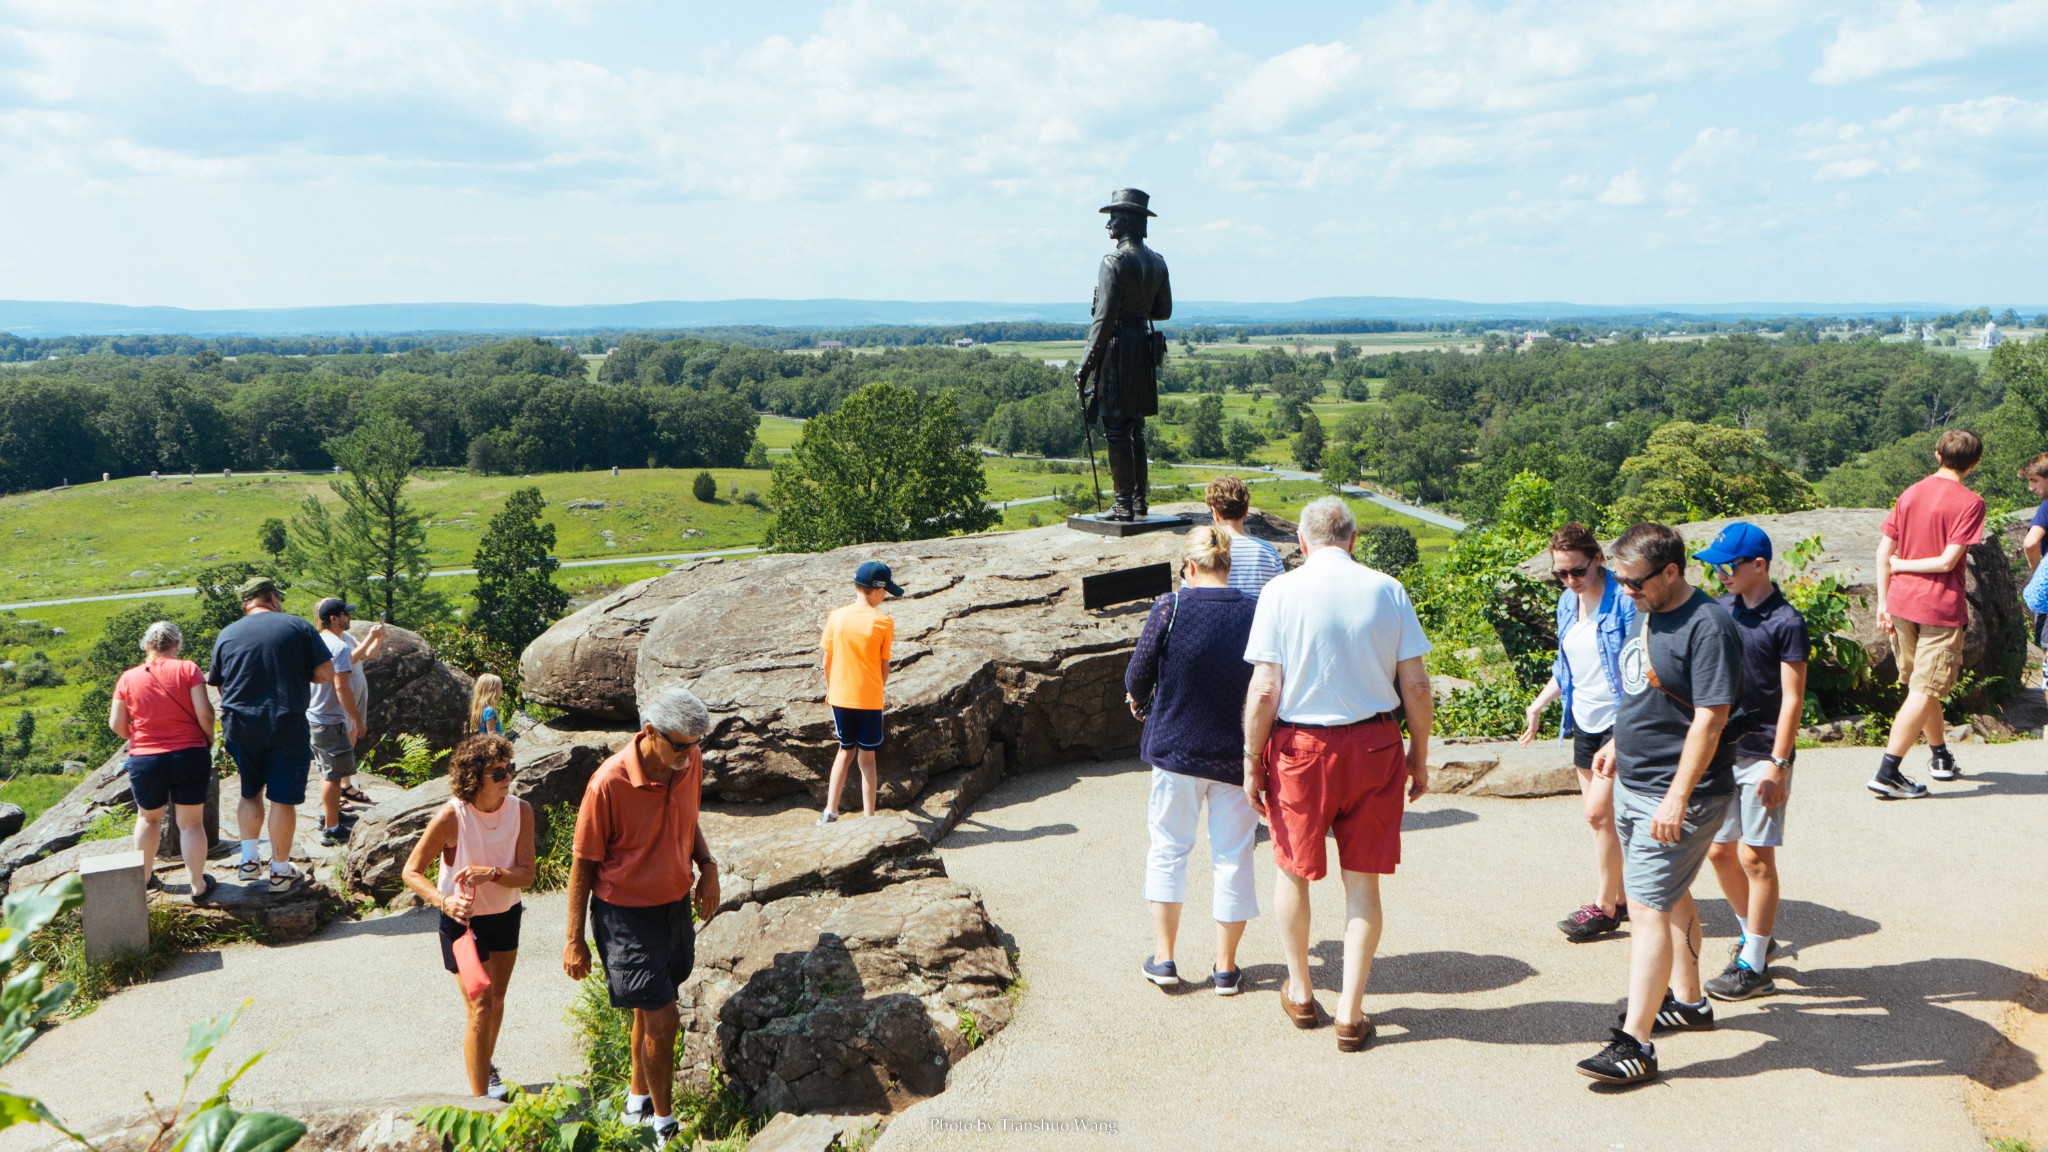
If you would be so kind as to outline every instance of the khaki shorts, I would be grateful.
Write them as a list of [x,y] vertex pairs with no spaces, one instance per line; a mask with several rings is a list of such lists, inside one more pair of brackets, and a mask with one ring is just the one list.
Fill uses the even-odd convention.
[[1892,617],[1896,633],[1895,653],[1898,682],[1913,691],[1937,698],[1944,696],[1952,690],[1960,677],[1966,629],[1962,627],[1923,625],[1898,617]]

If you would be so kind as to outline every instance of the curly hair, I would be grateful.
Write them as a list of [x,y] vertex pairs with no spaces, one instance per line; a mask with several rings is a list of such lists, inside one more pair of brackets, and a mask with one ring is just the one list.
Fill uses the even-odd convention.
[[1249,510],[1249,495],[1247,487],[1241,479],[1233,475],[1227,475],[1210,480],[1205,490],[1205,502],[1216,515],[1227,521],[1237,521],[1245,518]]
[[510,764],[513,750],[511,742],[499,735],[477,735],[464,740],[449,757],[448,766],[451,793],[466,803],[473,802],[480,791],[489,770],[501,763]]

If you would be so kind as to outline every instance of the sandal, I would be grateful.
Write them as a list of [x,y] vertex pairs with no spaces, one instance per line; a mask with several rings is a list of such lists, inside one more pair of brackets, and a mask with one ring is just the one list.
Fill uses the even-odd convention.
[[356,786],[350,785],[341,789],[341,795],[343,799],[357,804],[366,805],[374,804],[373,799]]
[[192,893],[190,897],[191,903],[195,905],[210,903],[219,884],[218,880],[210,873],[202,873],[203,887]]

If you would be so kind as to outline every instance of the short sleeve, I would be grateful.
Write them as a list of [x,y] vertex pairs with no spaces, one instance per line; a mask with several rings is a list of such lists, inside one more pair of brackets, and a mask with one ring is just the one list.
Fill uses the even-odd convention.
[[1724,611],[1715,608],[1713,618],[1703,618],[1693,627],[1690,643],[1690,675],[1694,705],[1702,707],[1733,705],[1740,699],[1742,650],[1738,629]]
[[[350,648],[345,644],[338,649],[330,648],[328,650],[337,675],[347,674],[352,671],[353,665]],[[323,638],[321,647],[327,647],[326,643]]]
[[1897,543],[1901,538],[1901,530],[1898,523],[1903,502],[1903,496],[1901,501],[1894,504],[1892,509],[1887,515],[1881,527],[1881,534]]
[[119,702],[132,713],[134,710],[130,690],[131,678],[129,673],[125,672],[118,678],[112,694],[113,699]]
[[1397,605],[1397,610],[1401,617],[1401,635],[1396,659],[1403,660],[1417,658],[1428,654],[1433,648],[1404,589],[1397,583],[1393,592],[1393,598]]
[[578,808],[572,851],[577,859],[598,862],[605,858],[612,831],[607,800],[601,790],[599,777],[593,777]]
[[2048,530],[2048,501],[2044,501],[2037,509],[2030,526]]
[[894,619],[884,615],[879,629],[881,661],[886,665],[890,659],[893,645],[894,629]]
[[1780,632],[1778,658],[1781,663],[1804,663],[1810,660],[1810,637],[1806,623],[1796,610],[1787,612]]
[[308,660],[307,669],[309,676],[323,664],[332,663],[333,658],[317,629],[301,621],[304,626],[301,632],[306,646],[306,653]]
[[1264,663],[1279,664],[1283,663],[1280,642],[1279,597],[1274,596],[1270,587],[1257,599],[1244,657],[1246,663]]
[[223,643],[221,637],[217,636],[209,658],[209,665],[206,675],[206,683],[219,688],[224,685],[222,673],[222,659]]
[[1946,541],[1950,544],[1974,545],[1982,541],[1986,510],[1985,502],[1980,497],[1971,500],[1954,522]]

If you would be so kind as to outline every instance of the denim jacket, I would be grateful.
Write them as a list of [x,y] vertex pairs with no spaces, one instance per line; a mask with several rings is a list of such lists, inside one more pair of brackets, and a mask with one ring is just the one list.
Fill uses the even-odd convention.
[[[1619,655],[1637,623],[1637,610],[1633,601],[1621,589],[1614,573],[1602,567],[1604,586],[1596,618],[1596,642],[1612,691],[1619,697],[1620,686]],[[1562,691],[1563,716],[1560,731],[1561,737],[1573,734],[1572,694],[1573,688],[1569,666],[1562,649],[1563,638],[1578,620],[1579,597],[1567,588],[1561,595],[1556,610],[1556,632],[1559,648],[1552,672]]]

